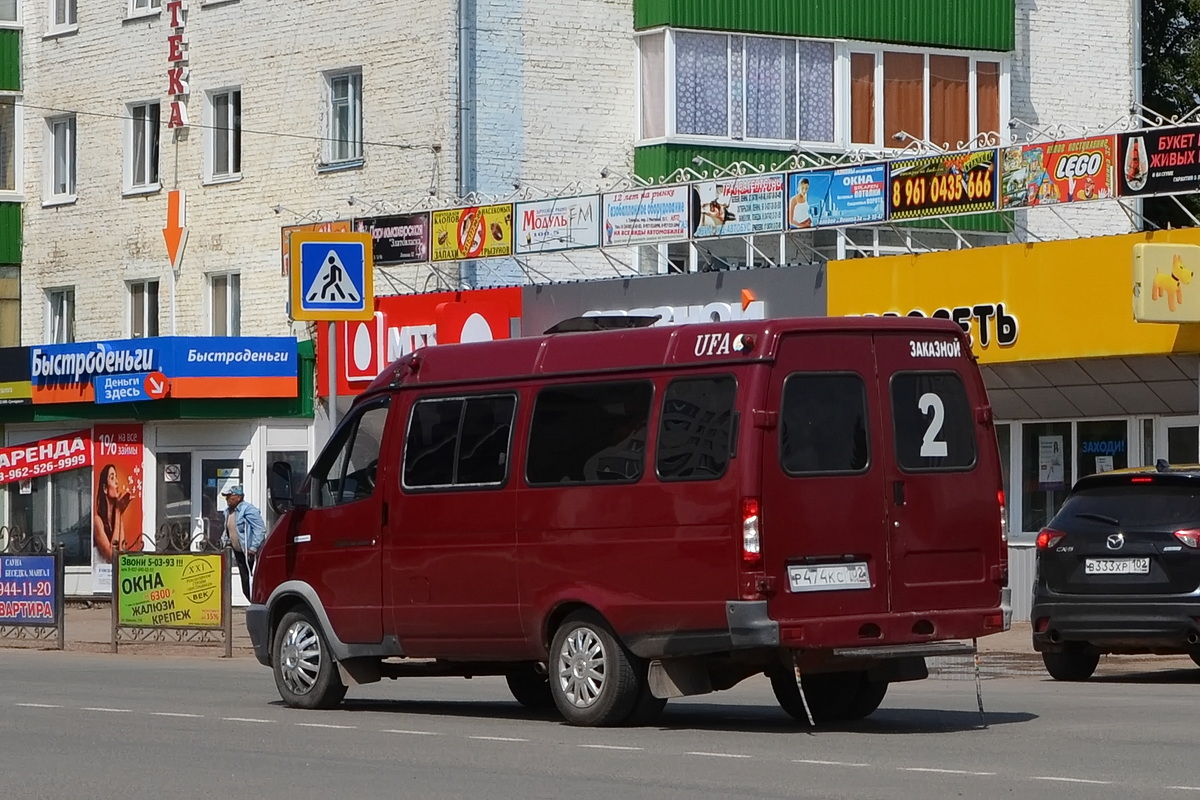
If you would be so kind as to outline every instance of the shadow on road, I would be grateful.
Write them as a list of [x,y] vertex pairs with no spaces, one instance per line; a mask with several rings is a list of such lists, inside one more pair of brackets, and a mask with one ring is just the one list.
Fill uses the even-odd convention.
[[1200,685],[1200,669],[1191,668],[1131,672],[1125,672],[1114,674],[1099,674],[1092,677],[1088,682],[1104,684],[1148,684],[1171,685]]
[[[938,734],[978,730],[985,727],[977,711],[926,709],[880,709],[867,719],[850,723],[825,724],[812,728],[793,719],[775,706],[744,706],[687,702],[668,704],[661,717],[648,727],[662,730],[743,733],[793,733],[854,732],[892,735],[901,734]],[[347,712],[365,712],[505,720],[540,720],[565,724],[556,710],[538,711],[527,709],[514,702],[394,700],[366,700],[346,699],[339,710]],[[1037,718],[1037,714],[986,712],[986,727],[1028,722]],[[283,708],[281,700],[270,704]]]

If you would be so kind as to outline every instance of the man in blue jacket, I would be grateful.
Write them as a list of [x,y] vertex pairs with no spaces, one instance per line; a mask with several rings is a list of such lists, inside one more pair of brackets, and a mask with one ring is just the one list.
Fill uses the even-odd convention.
[[259,509],[249,502],[244,501],[244,491],[242,485],[233,485],[221,493],[226,498],[228,506],[225,513],[225,529],[221,541],[223,547],[232,547],[239,570],[244,596],[249,599],[251,590],[250,579],[257,553],[263,542],[266,534],[264,521]]

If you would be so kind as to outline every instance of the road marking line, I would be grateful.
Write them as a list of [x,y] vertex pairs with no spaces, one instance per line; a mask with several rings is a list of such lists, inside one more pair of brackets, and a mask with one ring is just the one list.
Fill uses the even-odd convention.
[[296,726],[317,728],[336,729],[354,729],[357,727],[355,726],[331,724],[315,723],[294,723]]
[[691,751],[686,753],[686,755],[711,757],[724,758],[731,758],[746,759],[754,757],[750,755],[712,752],[696,751]]
[[523,738],[504,737],[496,736],[469,736],[470,739],[490,741],[515,742],[527,742],[530,740]]
[[222,721],[244,722],[253,723],[271,723],[272,720],[252,718],[230,717],[222,717]]
[[640,751],[644,749],[640,747],[593,744],[582,744],[578,747],[584,748],[599,749],[623,751]]
[[911,768],[902,768],[903,771],[959,775],[978,776],[993,776],[997,773],[991,772],[948,769],[913,767]]
[[108,712],[119,713],[131,713],[131,709],[100,707],[82,707],[81,710],[88,711]]
[[1042,776],[1030,776],[1031,780],[1088,784],[1099,785],[1111,785],[1111,781],[1094,780],[1064,777]]
[[64,708],[60,705],[49,704],[33,703],[16,703],[15,705],[19,707],[40,708],[54,709],[57,708]]
[[1200,791],[1200,786],[1185,786],[1182,785],[1178,786],[1169,786],[1165,788],[1174,790],[1191,791]]
[[177,718],[203,718],[203,715],[178,712],[148,712],[153,716],[159,716]]
[[439,732],[411,730],[393,729],[385,729],[380,732],[386,733],[401,734],[424,736],[439,736],[444,734]]
[[793,760],[793,763],[828,766],[839,766],[866,767],[872,766],[870,764],[858,762],[848,762],[821,760]]

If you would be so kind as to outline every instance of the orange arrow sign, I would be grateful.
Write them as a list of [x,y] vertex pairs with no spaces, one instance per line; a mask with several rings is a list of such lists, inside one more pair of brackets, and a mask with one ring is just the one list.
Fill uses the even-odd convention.
[[188,233],[185,223],[185,198],[184,191],[180,189],[168,191],[168,202],[167,225],[163,230],[167,251],[173,270],[178,271],[180,267]]

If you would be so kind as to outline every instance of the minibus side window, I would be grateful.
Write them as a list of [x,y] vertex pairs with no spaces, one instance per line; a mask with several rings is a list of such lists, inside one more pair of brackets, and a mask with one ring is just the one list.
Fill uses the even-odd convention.
[[560,385],[543,388],[538,394],[533,412],[525,477],[530,485],[557,485],[577,483],[632,483],[641,479],[644,469],[646,442],[653,385],[649,381]]
[[310,478],[317,488],[316,506],[330,507],[370,497],[374,490],[379,457],[389,402],[385,399],[359,409],[357,418],[342,426],[314,467]]
[[782,469],[790,475],[839,474],[862,472],[868,468],[869,458],[866,393],[862,378],[854,373],[797,373],[788,376],[784,384],[780,418],[780,457]]
[[962,471],[971,469],[976,463],[976,433],[974,417],[964,384],[959,374],[951,371],[939,372],[897,372],[891,379],[891,398],[895,433],[894,437],[897,463],[901,469],[909,472]]
[[736,381],[732,376],[712,377],[677,379],[669,384],[664,397],[657,443],[656,469],[660,479],[666,481],[714,480],[724,474],[729,462],[734,420]]
[[422,488],[500,485],[506,479],[516,398],[513,394],[421,400],[414,404],[406,436],[403,481],[404,488]]

